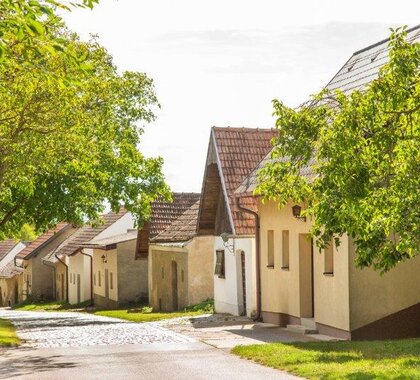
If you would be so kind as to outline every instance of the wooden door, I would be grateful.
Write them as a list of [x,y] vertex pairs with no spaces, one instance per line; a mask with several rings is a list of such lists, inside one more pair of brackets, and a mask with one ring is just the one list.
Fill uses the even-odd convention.
[[78,304],[81,303],[81,287],[80,274],[77,274],[77,302]]
[[108,269],[105,269],[105,298],[109,299],[109,276]]
[[60,300],[65,300],[65,288],[64,275],[65,274],[61,273],[61,291]]
[[241,314],[246,315],[247,313],[246,292],[246,274],[245,257],[245,253],[243,250],[241,253],[241,263],[242,283],[242,293],[243,313]]
[[172,284],[172,309],[174,310],[178,310],[178,284],[177,267],[177,263],[176,261],[172,261],[171,269],[172,275],[171,274]]

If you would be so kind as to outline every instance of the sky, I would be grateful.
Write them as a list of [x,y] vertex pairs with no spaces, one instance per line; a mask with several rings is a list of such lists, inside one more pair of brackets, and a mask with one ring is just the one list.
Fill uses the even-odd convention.
[[406,24],[410,27],[420,24],[420,0],[354,0],[350,1],[328,0],[296,0],[292,1],[270,0],[176,0],[102,0],[93,10],[75,10],[64,15],[67,25],[85,40],[92,34],[98,35],[100,43],[108,49],[119,69],[144,72],[153,79],[161,108],[156,110],[157,121],[146,125],[139,149],[147,156],[162,156],[164,160],[164,174],[173,191],[200,192],[211,126],[234,127],[270,128],[274,126],[271,100],[277,99],[294,108],[322,89],[355,51],[388,37],[390,28]]

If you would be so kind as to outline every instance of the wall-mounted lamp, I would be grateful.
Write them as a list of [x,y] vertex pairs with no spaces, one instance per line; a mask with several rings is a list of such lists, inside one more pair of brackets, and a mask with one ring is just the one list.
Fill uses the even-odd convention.
[[306,222],[306,216],[302,216],[302,210],[301,206],[297,205],[293,205],[295,206],[292,206],[292,213],[295,218]]
[[229,235],[227,233],[223,233],[219,236],[221,236],[223,243],[224,247],[230,251],[232,253],[234,253],[234,239],[232,244],[230,244],[228,243],[229,239]]
[[107,257],[104,255],[101,256],[102,260],[103,263],[107,263]]

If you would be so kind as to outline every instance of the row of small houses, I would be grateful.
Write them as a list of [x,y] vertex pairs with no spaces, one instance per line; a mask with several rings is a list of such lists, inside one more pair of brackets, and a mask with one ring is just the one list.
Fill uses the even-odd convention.
[[[332,245],[319,253],[310,236],[311,220],[301,217],[300,212],[304,205],[289,203],[280,209],[274,202],[263,202],[252,194],[257,184],[257,173],[269,157],[276,130],[239,128],[215,128],[211,129],[201,194],[175,192],[172,203],[158,202],[153,203],[152,219],[139,230],[135,230],[132,215],[124,210],[104,215],[101,224],[77,229],[67,224],[60,224],[28,245],[7,241],[0,243],[0,304],[7,305],[29,297],[62,300],[75,304],[90,300],[98,306],[113,307],[130,302],[148,301],[155,310],[169,311],[183,308],[209,298],[214,298],[216,312],[248,316],[295,330],[311,330],[345,339],[364,339],[420,336],[420,256],[399,264],[383,276],[371,269],[359,269],[354,265],[355,249],[351,237],[343,236],[338,249]],[[364,86],[377,76],[379,67],[386,62],[388,55],[387,41],[382,41],[354,54],[327,85],[328,90],[340,89],[346,93]],[[409,31],[408,39],[420,41],[420,26]],[[311,175],[309,167],[305,175]]]

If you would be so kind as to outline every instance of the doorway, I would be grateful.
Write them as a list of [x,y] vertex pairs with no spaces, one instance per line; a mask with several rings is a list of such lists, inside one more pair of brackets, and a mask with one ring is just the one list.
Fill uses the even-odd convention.
[[300,317],[307,318],[314,318],[314,276],[313,253],[313,246],[311,236],[308,234],[299,234],[299,279],[300,311]]
[[81,287],[80,278],[80,274],[77,274],[77,304],[80,304],[81,302]]
[[64,277],[64,273],[61,273],[61,295],[59,300],[61,301],[65,300],[65,286]]
[[246,315],[247,314],[246,289],[246,273],[245,256],[245,252],[243,251],[241,251],[241,271],[242,277],[241,275],[242,281],[242,298],[243,310],[242,315]]
[[172,296],[172,307],[173,311],[178,310],[178,286],[177,267],[177,263],[176,261],[172,261],[171,266]]

